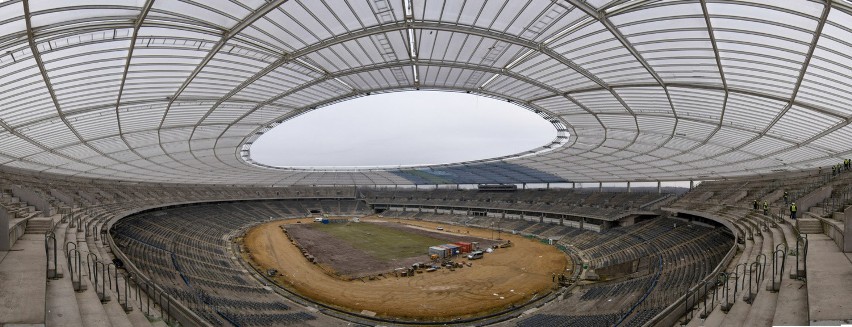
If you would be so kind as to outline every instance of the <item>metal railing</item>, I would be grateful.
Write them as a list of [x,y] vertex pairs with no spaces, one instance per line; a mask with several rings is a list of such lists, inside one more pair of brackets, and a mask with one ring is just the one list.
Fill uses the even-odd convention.
[[[774,293],[779,291],[781,282],[783,278],[784,268],[786,261],[787,252],[786,245],[785,243],[781,243],[775,246],[775,250],[776,249],[773,253],[772,268],[772,283],[769,287],[769,291]],[[777,248],[782,245],[786,246],[784,249],[779,249]],[[778,278],[776,282],[776,274]]]
[[[45,240],[44,242],[46,258],[46,263],[47,279],[56,279],[60,278],[58,266],[58,257],[57,240],[53,231],[47,231],[45,234]],[[51,269],[51,252],[52,256],[53,269]]]
[[806,278],[807,254],[808,247],[808,243],[807,234],[799,234],[796,240],[796,249],[794,255],[796,258],[796,271],[790,273],[790,278],[802,279]]

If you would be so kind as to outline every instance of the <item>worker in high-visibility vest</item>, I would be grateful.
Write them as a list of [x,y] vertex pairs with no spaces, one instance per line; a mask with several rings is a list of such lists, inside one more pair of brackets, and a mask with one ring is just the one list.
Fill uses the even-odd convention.
[[764,201],[763,206],[763,211],[764,215],[768,215],[769,213],[769,206],[767,201]]
[[790,210],[791,218],[795,220],[797,216],[797,207],[795,203],[792,203],[790,207]]

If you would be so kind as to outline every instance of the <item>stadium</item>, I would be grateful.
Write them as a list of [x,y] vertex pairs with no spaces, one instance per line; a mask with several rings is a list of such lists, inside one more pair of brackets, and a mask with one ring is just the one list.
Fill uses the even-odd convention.
[[[845,0],[510,0],[504,1],[344,0],[0,0],[0,326],[755,326],[852,324],[852,240],[844,237],[852,232],[852,2]],[[336,105],[393,94],[412,95],[424,92],[475,96],[506,103],[546,124],[554,136],[539,146],[485,158],[443,161],[439,164],[323,166],[278,165],[259,159],[259,144],[272,133]],[[373,116],[378,131],[396,122]]]

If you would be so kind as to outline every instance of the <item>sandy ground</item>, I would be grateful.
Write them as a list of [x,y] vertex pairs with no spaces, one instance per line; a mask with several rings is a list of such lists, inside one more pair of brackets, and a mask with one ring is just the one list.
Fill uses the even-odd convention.
[[[290,224],[287,228],[289,234],[294,241],[309,253],[315,256],[318,264],[328,267],[327,272],[331,275],[345,280],[349,280],[391,273],[397,268],[408,267],[415,263],[424,263],[429,262],[426,246],[422,247],[422,254],[406,258],[399,258],[392,260],[385,260],[375,257],[356,247],[344,240],[336,238],[322,231],[309,227],[315,224]],[[426,236],[437,239],[433,245],[445,244],[459,241],[470,242],[479,242],[480,247],[489,247],[500,242],[467,235],[444,233],[395,222],[383,222],[375,220],[367,223],[378,224],[386,228],[400,230],[410,234]]]
[[[534,296],[547,293],[556,286],[552,276],[564,272],[572,266],[565,254],[554,247],[513,235],[503,235],[503,239],[508,239],[515,243],[514,247],[498,250],[482,259],[473,261],[473,267],[451,271],[442,269],[435,272],[418,274],[413,277],[392,277],[366,282],[341,280],[326,274],[316,265],[309,263],[278,227],[283,224],[295,223],[297,219],[274,221],[259,225],[246,233],[242,244],[252,255],[243,254],[244,258],[263,271],[269,268],[277,269],[280,275],[275,279],[280,285],[323,303],[354,312],[371,311],[382,317],[397,317],[412,320],[445,320],[483,315],[526,302]],[[401,222],[431,230],[447,224],[407,220]],[[467,228],[471,236],[490,238],[492,234],[490,230]],[[396,219],[381,219],[391,221]]]

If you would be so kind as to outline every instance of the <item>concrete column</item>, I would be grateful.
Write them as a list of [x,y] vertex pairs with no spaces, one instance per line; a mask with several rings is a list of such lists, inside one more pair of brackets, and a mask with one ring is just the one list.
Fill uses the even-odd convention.
[[628,181],[627,184],[627,192],[630,193],[632,191],[631,186],[631,182]]
[[546,189],[550,189],[550,183],[546,183]]
[[582,229],[584,228],[584,224],[585,218],[580,218],[579,224],[579,228]]
[[526,183],[522,183],[522,189],[526,189]]
[[694,181],[692,180],[690,180],[689,188],[691,191],[694,187]]
[[575,189],[576,187],[576,183],[572,182],[571,185],[572,183],[572,189]]
[[559,225],[562,226],[564,226],[564,215],[560,215]]
[[602,182],[599,182],[599,192],[602,192]]
[[11,241],[9,238],[9,228],[10,218],[8,214],[4,208],[0,207],[0,251],[6,251],[10,250],[10,245]]
[[661,194],[661,183],[659,180],[657,183],[657,190],[658,194]]

